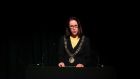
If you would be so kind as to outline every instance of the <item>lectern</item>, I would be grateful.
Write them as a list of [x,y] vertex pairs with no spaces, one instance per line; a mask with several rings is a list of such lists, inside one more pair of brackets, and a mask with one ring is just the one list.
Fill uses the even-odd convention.
[[29,66],[26,72],[26,79],[117,79],[115,68],[111,66],[104,66],[102,69],[97,67],[88,67],[80,68],[76,68],[72,66],[68,66],[64,68],[55,67],[41,66]]

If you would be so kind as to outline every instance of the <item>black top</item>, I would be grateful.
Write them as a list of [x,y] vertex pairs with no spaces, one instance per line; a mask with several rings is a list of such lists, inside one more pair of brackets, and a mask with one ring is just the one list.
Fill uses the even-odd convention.
[[[89,37],[88,39],[85,35],[84,41],[79,52],[75,55],[74,59],[75,59],[74,63],[70,63],[69,60],[70,57],[66,51],[64,45],[64,36],[62,36],[59,41],[58,50],[59,58],[59,62],[64,62],[66,66],[76,66],[76,64],[83,64],[85,66],[87,66],[88,62],[89,63],[91,48],[90,49],[90,44]],[[82,39],[80,37],[80,39],[76,46],[75,47],[74,49],[71,44],[70,37],[67,37],[66,39],[67,43],[67,47],[68,49],[71,53],[75,53],[75,52],[79,46],[80,43]]]

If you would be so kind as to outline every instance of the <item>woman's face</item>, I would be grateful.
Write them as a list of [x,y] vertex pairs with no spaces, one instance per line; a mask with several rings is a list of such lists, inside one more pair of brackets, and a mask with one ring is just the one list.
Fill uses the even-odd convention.
[[78,28],[78,24],[76,20],[70,20],[69,25],[69,26],[71,33],[73,36],[77,36],[78,34],[79,29]]

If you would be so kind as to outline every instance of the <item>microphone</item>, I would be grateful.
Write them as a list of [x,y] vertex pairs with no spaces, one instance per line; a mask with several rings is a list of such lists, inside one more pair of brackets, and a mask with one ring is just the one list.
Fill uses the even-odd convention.
[[97,56],[97,68],[101,71],[103,69],[104,65],[102,63],[101,65],[100,58],[101,57]]

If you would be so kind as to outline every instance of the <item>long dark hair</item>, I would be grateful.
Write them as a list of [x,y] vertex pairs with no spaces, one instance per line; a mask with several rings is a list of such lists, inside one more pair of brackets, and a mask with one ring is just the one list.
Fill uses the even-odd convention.
[[79,28],[78,33],[78,37],[81,37],[83,34],[83,32],[81,24],[78,18],[74,17],[70,17],[67,22],[66,31],[65,36],[66,34],[66,38],[67,37],[71,35],[71,32],[69,27],[69,23],[72,19],[73,20],[77,21],[78,25],[78,30]]

